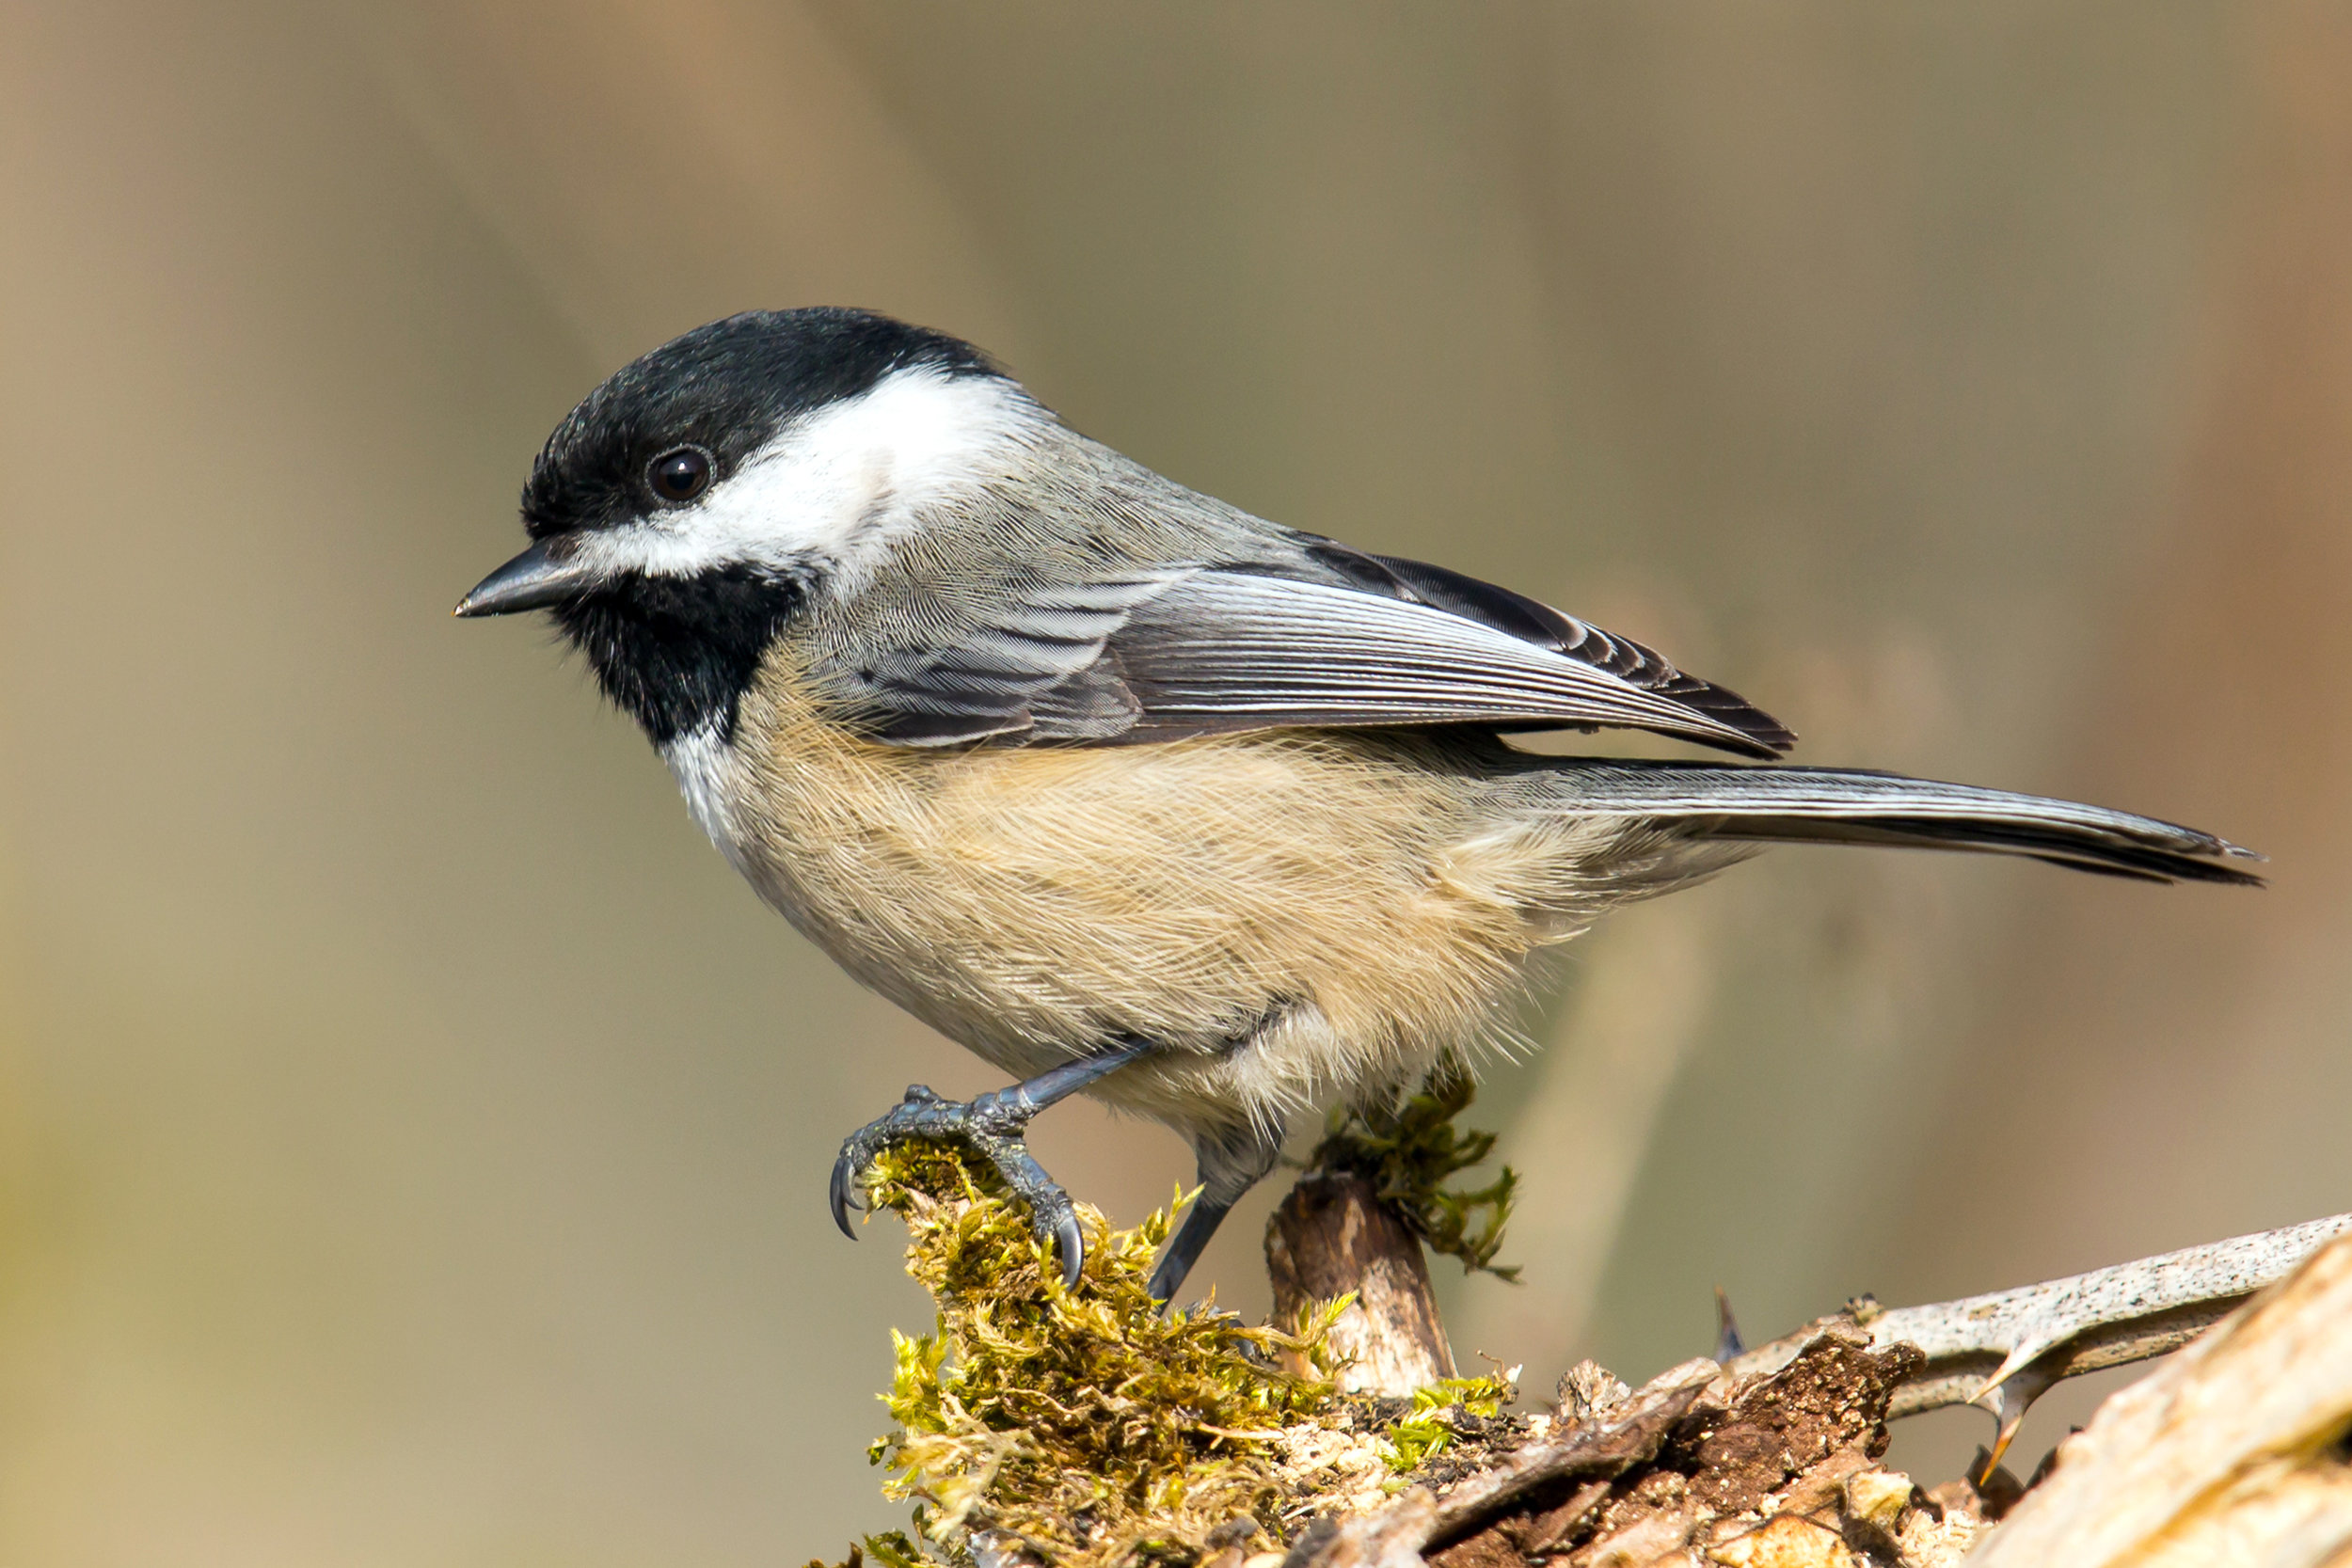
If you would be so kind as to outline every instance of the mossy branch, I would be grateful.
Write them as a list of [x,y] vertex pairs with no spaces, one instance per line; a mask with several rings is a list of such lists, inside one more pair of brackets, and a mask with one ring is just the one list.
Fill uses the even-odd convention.
[[[1405,1399],[1343,1395],[1336,1324],[1357,1298],[1310,1299],[1276,1325],[1251,1326],[1210,1304],[1165,1313],[1148,1293],[1152,1264],[1187,1199],[1184,1194],[1132,1229],[1113,1230],[1091,1207],[1078,1206],[1088,1251],[1076,1286],[1062,1286],[1057,1258],[988,1169],[945,1146],[908,1144],[885,1151],[868,1171],[870,1209],[897,1212],[908,1227],[907,1271],[933,1295],[938,1319],[930,1335],[893,1334],[896,1370],[884,1402],[898,1424],[868,1454],[889,1471],[884,1495],[914,1503],[913,1530],[867,1537],[850,1568],[869,1558],[891,1568],[1025,1562],[1096,1566],[1191,1562],[1248,1543],[1260,1551],[1280,1545],[1308,1516],[1333,1507],[1372,1508],[1514,1397],[1505,1378],[1447,1378]],[[1336,1121],[1317,1158],[1376,1183],[1402,1224],[1469,1266],[1511,1276],[1492,1263],[1517,1178],[1457,1194],[1441,1184],[1491,1151],[1492,1134],[1455,1132],[1447,1120],[1470,1101],[1468,1078],[1452,1071],[1392,1109]]]
[[[1071,1290],[1022,1211],[950,1149],[912,1146],[879,1161],[871,1196],[909,1226],[908,1269],[935,1296],[936,1332],[895,1338],[898,1369],[885,1402],[900,1425],[871,1449],[889,1495],[914,1502],[914,1531],[869,1536],[848,1562],[897,1568],[1273,1568],[1279,1549],[1305,1568],[1429,1560],[1527,1568],[1543,1561],[1697,1557],[1727,1563],[1872,1561],[1910,1568],[1951,1568],[1973,1547],[2038,1561],[2081,1557],[2084,1532],[2105,1539],[2134,1491],[2196,1499],[2200,1512],[2159,1525],[2233,1539],[2338,1506],[2352,1364],[2343,1303],[2352,1273],[2352,1215],[2231,1241],[1987,1298],[1824,1320],[1727,1368],[1694,1360],[1633,1391],[1588,1363],[1565,1378],[1556,1410],[1513,1415],[1508,1379],[1447,1379],[1401,1399],[1341,1394],[1335,1329],[1351,1299],[1316,1303],[1282,1327],[1250,1327],[1213,1307],[1164,1316],[1148,1295],[1149,1269],[1183,1201],[1123,1232],[1081,1208],[1090,1256]],[[2059,1466],[2045,1459],[2029,1488],[1982,1454],[1972,1477],[1926,1490],[1877,1465],[1892,1415],[1947,1401],[1928,1398],[1986,1356],[2053,1345],[2011,1380],[2022,1385],[2161,1352],[2333,1238],[2286,1283],[2256,1297],[2142,1393],[2118,1397]],[[1365,1191],[1386,1170],[1402,1206],[1485,1155],[1492,1139],[1443,1125],[1469,1101],[1466,1085],[1438,1080],[1388,1115],[1358,1118],[1338,1147],[1358,1163],[1318,1180]],[[1466,1264],[1488,1268],[1511,1192],[1508,1180],[1428,1211],[1456,1218]],[[2150,1437],[2130,1423],[2181,1408],[2209,1414]],[[2199,1465],[2250,1479],[2231,1488],[2181,1483]],[[2016,1521],[1993,1529],[2025,1491]]]
[[1472,1102],[1476,1086],[1463,1065],[1451,1057],[1438,1066],[1416,1092],[1390,1105],[1335,1113],[1326,1135],[1309,1160],[1310,1170],[1348,1172],[1373,1182],[1382,1202],[1432,1251],[1460,1259],[1466,1272],[1484,1272],[1516,1283],[1519,1268],[1494,1263],[1518,1194],[1518,1176],[1506,1164],[1486,1186],[1450,1191],[1443,1184],[1460,1172],[1485,1163],[1494,1148],[1496,1133],[1456,1129],[1453,1120]]
[[[1089,1251],[1077,1287],[1064,1289],[1054,1254],[1035,1238],[1025,1214],[950,1148],[905,1145],[878,1160],[871,1192],[877,1207],[899,1213],[909,1227],[907,1268],[937,1302],[937,1331],[913,1338],[894,1332],[898,1369],[885,1402],[900,1427],[872,1447],[871,1458],[894,1471],[884,1491],[915,1503],[917,1533],[952,1558],[977,1533],[1005,1547],[1070,1564],[1194,1560],[1214,1531],[1244,1519],[1263,1529],[1287,1499],[1277,1436],[1334,1406],[1327,1327],[1345,1302],[1322,1305],[1286,1329],[1249,1326],[1212,1304],[1188,1312],[1162,1313],[1146,1290],[1152,1259],[1184,1198],[1132,1229],[1112,1230],[1092,1208],[1079,1208]],[[901,1544],[878,1537],[868,1550],[886,1558]],[[1278,1355],[1309,1371],[1284,1371]]]

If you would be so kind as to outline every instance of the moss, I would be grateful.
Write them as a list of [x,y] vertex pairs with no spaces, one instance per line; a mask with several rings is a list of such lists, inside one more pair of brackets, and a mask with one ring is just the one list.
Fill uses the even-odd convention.
[[1485,1377],[1446,1379],[1414,1394],[1409,1410],[1390,1428],[1385,1435],[1392,1451],[1387,1457],[1391,1468],[1402,1476],[1421,1468],[1454,1441],[1456,1424],[1462,1416],[1486,1418],[1497,1418],[1518,1393],[1509,1374]]
[[[932,1561],[904,1532],[894,1530],[866,1537],[863,1544],[852,1544],[843,1563],[830,1568],[864,1568],[868,1554],[887,1568],[930,1568]],[[812,1559],[805,1568],[829,1568],[822,1559]]]
[[[909,1227],[907,1268],[937,1302],[936,1332],[911,1338],[893,1331],[898,1367],[885,1402],[899,1428],[872,1446],[871,1458],[891,1471],[884,1492],[915,1504],[915,1528],[934,1560],[963,1558],[976,1535],[1070,1565],[1196,1560],[1216,1532],[1228,1541],[1256,1526],[1273,1535],[1278,1512],[1290,1498],[1276,1435],[1335,1408],[1325,1335],[1342,1302],[1286,1330],[1249,1326],[1212,1305],[1187,1313],[1160,1313],[1146,1289],[1152,1259],[1182,1201],[1132,1229],[1112,1231],[1094,1210],[1080,1206],[1089,1251],[1077,1287],[1065,1291],[1050,1245],[1040,1245],[1022,1212],[948,1148],[911,1145],[887,1152],[874,1166],[874,1204],[899,1213]],[[911,1542],[870,1538],[866,1552],[886,1562],[904,1562]],[[1312,1375],[1292,1376],[1276,1364],[1284,1350],[1303,1356]]]
[[1458,1131],[1452,1122],[1474,1100],[1475,1085],[1458,1060],[1441,1062],[1417,1092],[1391,1105],[1336,1113],[1326,1136],[1309,1160],[1310,1169],[1347,1171],[1372,1180],[1381,1198],[1432,1251],[1458,1259],[1467,1272],[1484,1272],[1515,1283],[1519,1269],[1494,1264],[1516,1198],[1518,1176],[1506,1165],[1486,1186],[1449,1192],[1443,1184],[1457,1173],[1483,1163],[1493,1150],[1495,1133]]
[[[893,1330],[896,1368],[885,1403],[898,1426],[869,1449],[890,1497],[914,1503],[914,1530],[868,1537],[845,1568],[969,1568],[977,1547],[1076,1568],[1196,1563],[1224,1544],[1277,1545],[1297,1523],[1326,1510],[1368,1507],[1512,1400],[1508,1377],[1451,1379],[1405,1402],[1337,1397],[1327,1331],[1348,1300],[1326,1304],[1286,1327],[1253,1327],[1210,1304],[1184,1313],[1162,1313],[1147,1292],[1152,1261],[1185,1202],[1184,1196],[1131,1230],[1112,1230],[1091,1207],[1078,1207],[1089,1252],[1077,1286],[1065,1290],[1053,1248],[1035,1238],[1025,1211],[951,1147],[914,1144],[885,1151],[867,1174],[872,1209],[895,1212],[908,1226],[907,1270],[934,1297],[935,1332],[912,1338]],[[1442,1183],[1491,1152],[1493,1134],[1455,1132],[1450,1121],[1472,1098],[1467,1074],[1443,1067],[1420,1092],[1391,1108],[1336,1118],[1313,1164],[1364,1174],[1428,1245],[1479,1270],[1514,1277],[1493,1263],[1518,1180],[1507,1168],[1487,1187],[1449,1193]]]

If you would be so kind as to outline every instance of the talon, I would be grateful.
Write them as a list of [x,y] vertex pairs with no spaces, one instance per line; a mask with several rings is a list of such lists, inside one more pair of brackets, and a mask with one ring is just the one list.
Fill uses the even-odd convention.
[[914,1085],[898,1105],[846,1140],[832,1172],[829,1201],[836,1225],[853,1239],[856,1233],[850,1221],[860,1177],[881,1149],[906,1141],[951,1142],[992,1165],[1013,1197],[1029,1208],[1033,1230],[1041,1245],[1058,1250],[1064,1288],[1074,1288],[1080,1279],[1086,1252],[1083,1231],[1069,1196],[1028,1152],[1023,1135],[1029,1120],[1041,1107],[1023,1086],[984,1094],[968,1102],[946,1100],[923,1085]]
[[1066,1290],[1075,1289],[1079,1281],[1085,1259],[1085,1244],[1083,1235],[1073,1209],[1065,1206],[1056,1217],[1053,1229],[1062,1261],[1062,1283]]
[[831,1175],[829,1199],[831,1212],[837,1226],[845,1236],[854,1241],[858,1238],[850,1219],[850,1211],[855,1205],[852,1198],[853,1164],[847,1148],[837,1158]]

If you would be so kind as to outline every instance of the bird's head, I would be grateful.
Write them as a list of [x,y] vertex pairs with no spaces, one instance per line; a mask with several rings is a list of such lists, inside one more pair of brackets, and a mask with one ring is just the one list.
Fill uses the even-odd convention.
[[736,315],[694,330],[633,361],[590,393],[549,436],[522,493],[521,515],[532,545],[483,579],[455,608],[464,618],[546,609],[589,659],[608,695],[640,720],[658,745],[713,720],[724,724],[768,642],[806,603],[923,519],[929,499],[987,480],[1023,431],[1047,416],[970,343],[867,311],[812,309]]

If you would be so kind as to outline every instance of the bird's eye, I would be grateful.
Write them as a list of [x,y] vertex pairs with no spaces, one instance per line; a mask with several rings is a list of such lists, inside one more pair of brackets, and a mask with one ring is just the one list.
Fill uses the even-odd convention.
[[707,488],[712,475],[712,458],[701,448],[689,446],[672,450],[654,459],[646,470],[647,483],[657,497],[667,502],[680,504],[692,500]]

